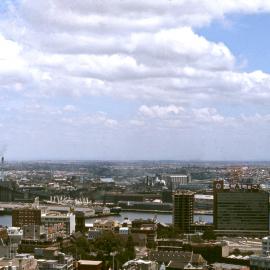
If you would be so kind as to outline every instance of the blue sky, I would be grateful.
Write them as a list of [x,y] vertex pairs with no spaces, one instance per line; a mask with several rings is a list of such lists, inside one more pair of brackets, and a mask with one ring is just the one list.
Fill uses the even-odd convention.
[[125,160],[139,159],[218,160],[269,160],[270,113],[269,108],[270,95],[269,40],[267,30],[270,23],[270,4],[262,0],[251,1],[235,0],[172,1],[164,0],[133,1],[105,0],[101,1],[67,0],[44,1],[40,0],[7,1],[0,2],[0,152],[5,153],[7,159],[110,159]]
[[270,25],[270,13],[259,13],[261,14],[239,15],[228,15],[225,22],[221,21],[214,21],[208,26],[198,30],[197,33],[198,33],[204,36],[209,40],[216,42],[222,42],[226,44],[234,54],[238,57],[239,61],[243,60],[247,62],[243,68],[244,70],[249,71],[260,69],[266,72],[270,72],[269,62],[270,58],[270,53],[269,49],[270,45],[270,41],[268,35],[267,30]]

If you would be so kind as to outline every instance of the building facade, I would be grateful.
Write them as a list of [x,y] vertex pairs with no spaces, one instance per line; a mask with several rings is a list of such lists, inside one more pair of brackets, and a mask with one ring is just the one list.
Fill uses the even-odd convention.
[[268,235],[269,227],[269,193],[259,189],[258,185],[236,185],[225,188],[222,181],[214,181],[214,228],[217,235],[232,235],[263,236]]
[[194,194],[196,193],[189,191],[179,191],[173,195],[173,224],[175,228],[179,230],[179,232],[184,233],[190,233],[191,231],[191,226],[193,223],[194,202]]
[[162,179],[165,180],[167,187],[168,185],[169,190],[175,191],[179,189],[181,189],[182,186],[191,183],[191,176],[189,175],[184,175],[180,174],[182,175],[168,175],[162,176]]
[[18,208],[12,210],[12,226],[15,227],[22,227],[25,225],[41,225],[41,210],[36,208]]
[[266,256],[270,255],[270,236],[266,236],[268,237],[264,237],[262,240],[262,254]]
[[67,235],[71,235],[74,231],[75,233],[75,223],[76,225],[75,218],[75,214],[73,213],[67,213],[53,212],[49,212],[41,215],[41,220],[42,224],[46,227],[44,228],[47,229],[57,224],[63,224],[63,230]]

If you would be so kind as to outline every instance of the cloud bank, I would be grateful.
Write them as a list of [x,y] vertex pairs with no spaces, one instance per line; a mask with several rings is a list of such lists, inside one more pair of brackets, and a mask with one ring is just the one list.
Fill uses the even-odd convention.
[[[196,30],[220,21],[225,21],[229,14],[253,14],[270,12],[270,2],[257,0],[249,1],[238,0],[218,1],[179,0],[135,1],[105,0],[101,1],[67,0],[23,0],[15,2],[6,1],[0,17],[0,80],[1,106],[0,128],[4,131],[3,138],[11,144],[11,156],[21,158],[49,158],[138,159],[143,158],[168,159],[268,159],[268,154],[263,145],[269,132],[269,115],[266,108],[270,98],[270,75],[262,70],[245,71],[240,60],[225,43],[209,41]],[[252,128],[259,129],[255,136]]]

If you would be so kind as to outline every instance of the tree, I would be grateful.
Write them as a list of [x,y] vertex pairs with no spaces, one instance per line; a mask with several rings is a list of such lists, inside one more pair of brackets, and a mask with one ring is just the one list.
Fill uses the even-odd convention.
[[136,255],[134,242],[132,237],[133,236],[129,235],[126,243],[125,249],[126,249],[125,251],[128,258],[128,260],[134,259]]
[[207,228],[204,232],[202,236],[203,239],[206,240],[215,240],[216,238],[216,236],[214,230],[211,228]]
[[179,233],[177,232],[177,228],[176,230],[173,226],[166,227],[160,226],[158,226],[157,233],[157,237],[160,238],[177,238],[179,237]]

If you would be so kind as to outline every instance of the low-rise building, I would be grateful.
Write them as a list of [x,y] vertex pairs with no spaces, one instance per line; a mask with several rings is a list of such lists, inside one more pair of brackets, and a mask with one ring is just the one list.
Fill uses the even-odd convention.
[[88,240],[94,240],[99,237],[102,233],[101,230],[97,229],[92,229],[88,231]]
[[52,212],[48,212],[41,215],[41,222],[44,226],[45,224],[45,228],[48,228],[56,224],[62,224],[64,225],[63,229],[64,231],[67,235],[71,235],[74,231],[75,233],[75,223],[76,225],[75,218],[75,214],[71,213],[64,213],[56,212],[50,211]]
[[126,227],[122,227],[120,228],[119,229],[119,235],[129,235],[130,229],[131,228]]
[[102,261],[85,260],[79,260],[77,264],[77,270],[101,270],[102,268]]
[[144,260],[139,259],[135,259],[127,262],[123,265],[123,269],[126,270],[158,270],[158,263],[154,261]]
[[58,248],[54,247],[55,248],[39,248],[35,249],[35,257],[37,257],[38,269],[41,270],[49,270],[47,269],[54,270],[52,269],[59,270],[72,270],[74,269],[73,264],[73,257],[60,252]]
[[270,236],[266,236],[268,237],[264,237],[262,240],[262,254],[267,256],[268,255],[270,254]]
[[43,238],[44,240],[46,237],[46,232],[44,226],[36,225],[32,224],[30,225],[24,225],[23,228],[23,239],[39,240]]
[[167,269],[206,269],[207,261],[199,254],[197,254],[192,252],[174,251],[158,251],[150,250],[148,254],[148,259],[152,261],[157,261],[160,265],[164,263],[167,267]]
[[93,225],[93,228],[97,230],[104,231],[110,231],[114,232],[116,229],[117,228],[121,227],[120,226],[118,222],[119,221],[111,220],[96,220]]
[[157,225],[153,222],[151,223],[145,223],[147,224],[141,223],[142,224],[134,223],[132,226],[131,232],[133,236],[133,234],[142,234],[146,235],[146,244],[147,246],[151,246],[155,244],[156,239],[157,235]]
[[25,254],[20,254],[15,257],[16,258],[10,259],[0,259],[0,269],[9,270],[9,269],[20,270],[37,270],[37,262],[33,255]]
[[0,231],[0,257],[5,258],[11,259],[15,257],[17,253],[17,250],[22,238],[22,230],[19,229],[21,228],[14,227],[11,227],[7,228],[1,228]]
[[166,251],[181,251],[183,247],[183,240],[172,238],[174,239],[157,239],[156,242],[157,244],[157,248],[160,252],[161,250]]
[[262,238],[262,246],[261,255],[251,255],[250,258],[250,269],[253,270],[269,270],[270,268],[270,250],[269,252],[270,246],[270,236],[269,236]]
[[248,266],[240,265],[231,264],[223,263],[215,263],[211,265],[211,268],[214,270],[249,270],[250,268]]

